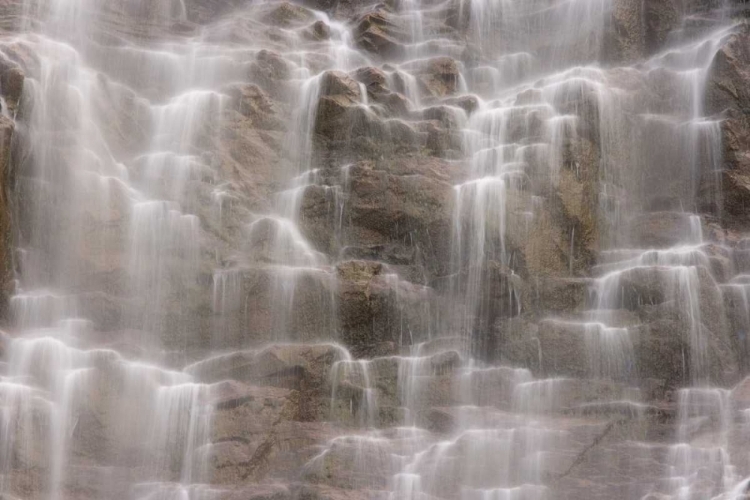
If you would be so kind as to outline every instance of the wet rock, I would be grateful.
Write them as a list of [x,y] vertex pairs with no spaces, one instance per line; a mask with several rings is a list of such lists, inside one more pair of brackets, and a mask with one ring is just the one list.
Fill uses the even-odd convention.
[[283,91],[286,87],[285,81],[289,78],[290,72],[289,66],[280,54],[269,50],[263,49],[258,52],[254,62],[250,65],[249,74],[250,78],[255,81],[265,90],[274,96],[279,96],[283,95]]
[[388,454],[385,444],[373,439],[369,439],[365,436],[352,436],[334,440],[329,444],[327,450],[305,468],[304,479],[309,483],[350,490],[369,488],[383,489],[387,486]]
[[459,107],[465,111],[467,115],[471,115],[475,111],[476,111],[479,105],[478,97],[471,95],[466,95],[464,96],[454,97],[446,99],[442,102],[447,105]]
[[[335,278],[329,271],[312,268],[297,269],[292,271],[273,265],[262,265],[237,272],[237,287],[233,293],[225,298],[227,306],[222,315],[217,310],[207,314],[224,325],[217,338],[225,345],[241,346],[256,345],[279,340],[311,342],[320,339],[328,339],[335,326],[334,305]],[[279,283],[288,279],[288,288],[282,288]],[[277,306],[285,304],[283,311]],[[212,304],[205,304],[209,309]]]
[[[333,30],[304,7],[288,3],[258,5],[224,0],[186,2],[188,16],[169,29],[170,45],[198,34],[198,25],[238,9],[205,29],[203,42],[232,41],[227,51],[252,83],[238,84],[235,72],[219,86],[223,111],[199,124],[200,136],[184,149],[205,165],[178,206],[199,218],[201,244],[197,276],[170,290],[153,326],[171,364],[179,367],[209,351],[225,353],[187,367],[188,375],[212,384],[206,402],[213,410],[210,446],[203,447],[218,498],[268,500],[336,500],[381,497],[401,483],[404,457],[415,453],[439,478],[422,475],[422,497],[453,498],[466,493],[468,467],[482,489],[497,483],[496,463],[484,469],[472,454],[485,445],[497,457],[494,440],[511,434],[533,447],[553,436],[552,448],[509,459],[513,485],[531,463],[552,493],[575,498],[637,498],[627,473],[663,486],[666,448],[650,441],[655,431],[660,444],[673,438],[648,420],[606,436],[611,421],[634,409],[623,401],[632,396],[619,383],[582,377],[609,378],[640,387],[647,398],[663,397],[692,381],[729,382],[736,380],[736,324],[725,328],[717,281],[727,281],[745,258],[717,245],[704,245],[697,279],[701,324],[694,330],[695,311],[685,305],[686,290],[669,265],[623,272],[608,305],[622,309],[592,312],[600,277],[618,268],[608,251],[613,242],[660,248],[680,244],[685,223],[672,213],[655,212],[633,218],[631,231],[611,237],[609,224],[618,208],[658,209],[652,195],[664,190],[668,206],[677,210],[683,192],[666,184],[686,168],[667,154],[644,166],[631,158],[607,157],[599,126],[602,91],[615,88],[626,121],[640,122],[655,113],[684,116],[676,78],[642,66],[605,70],[591,67],[598,33],[574,33],[556,17],[558,5],[588,2],[553,2],[516,23],[523,29],[496,30],[507,44],[478,50],[445,26],[467,30],[468,3],[422,4],[428,43],[418,49],[450,56],[405,63],[398,70],[415,76],[426,108],[414,109],[392,67],[361,68],[348,74],[323,73],[314,132],[313,183],[299,196],[299,222],[276,216],[274,195],[288,185],[288,104],[302,77],[336,66],[325,42]],[[558,73],[577,82],[551,97],[552,76],[516,98],[516,107],[529,109],[551,98],[554,109],[513,111],[503,143],[486,145],[498,156],[510,147],[519,172],[506,172],[504,255],[475,264],[453,260],[456,188],[471,170],[461,159],[466,119],[480,107],[477,97],[458,95],[461,68],[497,63],[506,50],[527,50],[543,62],[568,49],[556,50],[557,39],[586,48],[570,58],[586,67]],[[129,448],[128,437],[143,439],[142,428],[120,433],[112,427],[114,408],[135,412],[141,408],[122,396],[113,363],[97,362],[101,380],[76,410],[71,445],[73,498],[123,497],[134,494],[112,486],[118,474],[142,473],[144,452]],[[94,320],[96,345],[109,345],[128,357],[150,359],[149,348],[134,344],[121,325],[149,305],[147,298],[120,299],[117,294],[132,293],[126,280],[127,241],[122,235],[99,244],[100,228],[127,228],[129,202],[112,188],[112,202],[103,210],[84,202],[85,244],[80,261],[97,272],[74,287],[95,290],[104,282],[110,295],[85,294],[78,313]],[[750,199],[743,94],[746,62],[729,49],[712,94],[712,113],[722,118],[728,211],[740,229]],[[311,0],[306,3],[338,20],[355,18],[354,41],[378,59],[402,58],[411,39],[410,6],[394,0],[376,7],[368,0]],[[127,78],[144,100],[97,76],[104,141],[117,159],[145,149],[152,134],[136,117],[152,111],[136,102],[169,96],[165,89],[146,89]],[[662,46],[677,17],[670,0],[614,1],[616,54],[606,61],[629,62]],[[598,336],[605,318],[611,328],[629,328],[633,357],[609,372],[609,352],[587,342],[589,324]],[[14,452],[16,482],[48,465],[36,444]],[[561,115],[575,124],[562,132],[560,158],[544,159],[553,119]],[[335,334],[357,360],[335,345],[280,345],[252,350],[267,341],[332,339]],[[10,109],[21,94],[17,76],[0,70],[0,84]],[[467,293],[469,274],[480,275],[478,306],[469,312],[456,294]],[[334,397],[332,370],[338,364],[369,367],[369,382],[360,371],[341,378]],[[182,495],[175,466],[164,480],[165,494]],[[530,47],[521,46],[528,27],[550,26]],[[167,257],[168,277],[158,282],[171,285],[184,268]],[[642,204],[640,187],[616,184],[631,175],[649,185]],[[485,365],[481,362],[527,367],[537,375],[576,377],[534,380],[526,369]],[[675,130],[670,122],[656,135],[639,129],[656,144]],[[614,206],[610,182],[625,193],[628,205]],[[159,196],[168,191],[169,177],[147,184]],[[214,190],[232,198],[215,215]],[[95,469],[112,478],[95,487],[88,483]],[[703,362],[691,336],[696,331],[706,342]],[[616,141],[637,151],[639,143],[618,131]],[[144,181],[142,168],[129,166],[129,180]],[[51,426],[34,415],[31,433]],[[371,395],[377,395],[374,416],[364,414]],[[17,496],[35,499],[40,482]],[[467,321],[455,329],[453,310],[465,314]],[[108,47],[109,37],[97,34],[97,51]],[[629,446],[635,435],[648,457]],[[60,125],[73,122],[60,105]],[[471,435],[492,436],[477,446]],[[107,262],[93,266],[99,253],[107,254]],[[711,20],[687,19],[687,24],[711,24]],[[497,232],[484,242],[499,246]],[[65,168],[76,159],[63,153]],[[632,468],[624,473],[614,468],[624,463]],[[511,492],[527,497],[525,486]],[[729,245],[740,237],[724,234]]]
[[279,6],[274,8],[265,18],[265,21],[278,26],[287,27],[296,24],[300,24],[314,19],[313,13],[301,6],[287,2],[283,2]]
[[630,223],[631,231],[631,239],[634,245],[644,248],[666,248],[692,242],[696,237],[690,233],[695,229],[700,230],[700,220],[698,220],[698,227],[694,228],[691,224],[690,218],[683,213],[675,212],[649,212],[639,216]]
[[21,99],[24,85],[25,75],[22,69],[16,65],[8,64],[2,64],[0,67],[0,89],[11,114],[16,110]]
[[347,208],[347,240],[354,244],[383,244],[392,241],[412,241],[411,246],[418,246],[418,253],[430,255],[424,260],[433,270],[445,265],[449,250],[453,200],[453,189],[451,183],[451,165],[438,160],[425,160],[402,158],[386,165],[363,162],[350,167],[350,195]]
[[[600,196],[599,181],[600,173],[599,152],[594,143],[583,138],[570,142],[563,152],[562,159],[563,164],[560,170],[556,191],[560,204],[558,212],[561,220],[558,222],[564,231],[570,230],[570,244],[568,249],[569,271],[588,269],[595,261],[595,255],[599,250],[600,242],[607,233],[607,220],[600,214]],[[577,274],[583,274],[580,270]]]
[[[742,171],[724,171],[721,175],[722,177],[723,197],[723,204],[727,211],[727,215],[732,215],[736,216],[747,213],[747,210],[750,205],[750,173],[745,173]],[[743,228],[747,224],[740,218],[733,223]],[[748,166],[750,166],[750,155],[748,155]]]
[[[274,386],[252,385],[232,379],[230,380],[223,380],[211,386],[208,398],[216,410],[212,433],[212,440],[218,441],[230,438],[241,438],[248,437],[241,433],[251,429],[261,430],[271,425],[283,416],[291,419],[294,415],[287,407],[288,403],[293,400],[294,394],[292,390]],[[246,406],[255,413],[253,417],[258,425],[232,429],[232,425],[222,424],[222,419],[229,415],[233,420],[238,409]],[[284,384],[281,380],[278,384]]]
[[406,97],[402,93],[391,91],[388,87],[388,79],[384,72],[379,69],[371,67],[366,67],[358,69],[351,75],[358,81],[365,84],[372,105],[381,105],[375,109],[384,111],[384,116],[407,116],[411,105]]
[[352,33],[353,39],[358,46],[367,51],[386,59],[400,58],[405,52],[404,42],[409,38],[397,18],[383,10],[379,10],[365,14],[359,19]]
[[422,89],[425,94],[434,97],[446,97],[457,92],[460,77],[458,64],[454,59],[447,57],[439,57],[430,59],[425,62],[420,64],[416,72],[418,81]]
[[40,402],[32,400],[26,415],[9,415],[8,426],[8,434],[13,444],[9,451],[12,469],[33,469],[48,470],[50,463],[50,458],[46,444],[52,437],[50,433],[52,422],[49,408],[45,408]]
[[339,97],[350,101],[353,103],[360,101],[360,90],[356,81],[345,73],[337,71],[327,71],[321,76],[320,89],[320,95],[323,97]]
[[553,314],[567,312],[565,313],[579,312],[588,306],[587,300],[592,281],[586,278],[574,278],[543,276],[531,278],[529,285],[530,291],[524,298],[524,309],[534,311],[545,311]]
[[[709,113],[723,113],[724,118],[721,124],[722,148],[724,170],[721,174],[720,188],[723,192],[723,208],[729,223],[736,225],[743,225],[742,218],[747,201],[748,189],[746,178],[750,169],[750,143],[747,138],[750,137],[750,120],[747,113],[750,108],[750,69],[750,32],[744,27],[738,32],[731,35],[712,61],[705,99],[705,105]],[[705,190],[705,203],[710,206],[713,192],[710,187]]]
[[407,116],[412,106],[412,104],[404,95],[397,92],[387,92],[387,93],[375,95],[373,100],[377,103],[381,104],[386,110],[386,116],[402,117]]
[[731,395],[732,401],[736,404],[738,409],[745,409],[750,408],[750,378],[745,378],[738,384],[732,389]]
[[431,409],[421,416],[421,424],[427,429],[433,432],[444,434],[451,434],[458,426],[453,415],[446,411],[435,409]]
[[514,392],[513,401],[513,409],[517,411],[538,412],[567,412],[588,403],[606,400],[616,400],[622,396],[627,389],[623,385],[606,380],[582,379],[558,377],[531,381],[519,384]]
[[413,348],[410,350],[419,356],[426,356],[448,351],[454,351],[458,353],[463,353],[468,352],[469,343],[469,339],[464,337],[440,337],[418,344],[416,347],[416,353]]
[[499,347],[496,338],[492,333],[493,326],[500,320],[519,314],[522,300],[526,293],[526,288],[522,278],[495,260],[488,261],[481,267],[469,264],[464,266],[448,279],[437,279],[433,285],[441,292],[454,294],[463,301],[459,303],[439,305],[438,307],[451,307],[453,321],[450,325],[451,331],[463,331],[468,327],[471,354],[478,359],[490,361],[496,358]]
[[[0,197],[0,229],[2,236],[0,240],[0,312],[7,316],[8,301],[13,289],[13,278],[12,231],[11,208],[10,201],[7,196],[8,190],[5,180],[0,186],[2,193]],[[0,171],[3,179],[11,179],[15,174],[11,160],[12,142],[15,125],[13,121],[3,116],[0,120]]]
[[[691,318],[684,308],[668,302],[659,305],[642,307],[638,312],[644,325],[635,348],[638,359],[638,368],[642,377],[662,380],[665,387],[672,387],[684,381],[703,379],[725,384],[736,382],[738,375],[737,338],[730,330],[724,314],[723,304],[710,284],[702,282],[699,289],[700,305],[699,311],[692,312],[697,317]],[[702,280],[708,279],[705,272],[701,271]]]
[[366,490],[340,489],[318,484],[314,485],[310,484],[305,484],[300,487],[296,494],[295,498],[302,500],[368,500],[371,494]]
[[633,353],[633,335],[625,328],[613,328],[597,323],[557,320],[540,321],[538,333],[542,372],[549,376],[571,376],[575,377],[616,380],[629,380],[635,378],[637,361]]
[[689,379],[689,373],[686,373],[686,366],[683,360],[683,355],[690,352],[690,347],[684,338],[680,335],[680,331],[691,326],[680,320],[676,311],[670,311],[666,308],[661,308],[661,317],[655,318],[646,325],[637,330],[639,341],[635,348],[638,356],[638,372],[645,378],[650,378],[658,381],[662,391],[674,388]]
[[[684,7],[681,3],[674,0],[647,0],[643,2],[628,0],[616,0],[613,4],[611,18],[607,27],[606,50],[606,55],[609,60],[621,63],[627,63],[657,52],[666,44],[669,33],[680,27],[681,15]],[[695,5],[691,5],[687,9],[695,9]]]
[[331,35],[331,31],[330,26],[323,21],[319,20],[312,24],[308,32],[311,39],[318,41],[328,40]]
[[[534,207],[533,219],[527,224],[528,219],[519,219],[506,225],[509,230],[506,235],[506,246],[512,250],[518,258],[518,266],[533,276],[546,276],[567,277],[571,276],[571,240],[572,228],[567,220],[559,218],[564,213],[553,209],[547,204]],[[516,198],[508,197],[514,204],[518,202],[519,209],[511,212],[515,217],[528,211],[520,208],[526,204]]]
[[750,105],[750,91],[747,84],[750,80],[750,34],[747,28],[741,28],[739,32],[731,35],[715,56],[711,64],[709,80],[706,92],[705,101],[708,113],[718,113],[729,108],[747,109]]
[[512,410],[514,403],[514,395],[518,386],[532,380],[531,372],[524,368],[512,368],[508,366],[487,366],[467,371],[464,375],[461,384],[462,398],[466,401],[482,401],[483,406],[507,410]]
[[285,125],[282,119],[278,116],[279,112],[277,104],[273,101],[263,89],[256,85],[248,85],[244,86],[234,86],[229,91],[233,106],[238,112],[252,121],[245,125],[260,130],[285,130]]
[[99,74],[96,83],[98,87],[100,99],[95,99],[90,103],[107,126],[102,129],[114,153],[121,157],[129,157],[134,150],[144,147],[148,140],[149,129],[153,126],[146,118],[147,114],[144,109],[143,103],[133,91]]
[[299,389],[305,377],[310,382],[315,381],[319,383],[327,377],[329,365],[345,356],[343,349],[332,344],[290,344],[286,345],[273,345],[258,351],[241,351],[208,359],[190,367],[189,371],[200,380],[210,382],[226,379],[249,382],[255,385]]
[[203,0],[197,1],[185,2],[188,20],[197,23],[207,23],[232,10],[241,4],[241,0]]
[[664,46],[670,31],[679,26],[680,18],[680,4],[672,0],[647,0],[644,5],[645,39],[645,48],[648,53],[654,53]]
[[434,106],[422,110],[422,115],[423,119],[436,121],[442,127],[449,130],[458,130],[464,123],[466,119],[465,113],[461,110],[448,106]]
[[629,0],[616,0],[613,4],[611,17],[607,32],[608,36],[608,58],[621,63],[632,61],[642,56],[645,46],[645,36],[643,23],[645,6],[643,2],[636,2]]
[[[634,266],[618,273],[609,275],[605,278],[607,281],[599,285],[598,290],[606,297],[598,297],[598,300],[617,305],[625,309],[636,311],[644,304],[661,304],[676,298],[685,299],[680,294],[689,292],[690,287],[699,285],[698,275],[706,278],[710,276],[707,269],[702,267],[695,270],[675,268],[664,266],[655,265],[651,266]],[[709,287],[713,286],[712,280],[704,286]],[[608,286],[618,285],[616,290]]]
[[403,339],[403,330],[417,332],[424,331],[429,322],[429,310],[430,290],[401,280],[395,274],[391,274],[379,263],[364,261],[349,261],[337,265],[339,280],[338,290],[339,318],[344,342],[358,356],[371,356],[383,345],[391,345],[395,354],[395,346],[408,342],[413,342],[413,338]]
[[276,484],[258,484],[254,485],[246,485],[239,488],[220,497],[220,500],[286,500],[291,498],[292,492],[288,486]]
[[352,75],[355,79],[367,86],[369,92],[375,94],[387,91],[387,77],[383,71],[377,68],[371,67],[363,67],[365,68],[360,68],[354,71]]
[[[321,96],[318,104],[314,132],[326,143],[319,148],[326,149],[328,154],[334,153],[345,157],[356,156],[371,157],[378,154],[385,154],[389,150],[416,149],[420,140],[416,133],[408,123],[396,120],[383,120],[368,108],[361,105],[362,98],[360,89],[356,81],[344,73],[326,71],[321,80]],[[392,102],[386,98],[385,102]]]
[[346,177],[341,191],[322,188],[310,188],[305,193],[301,209],[301,229],[322,250],[327,252],[343,250],[354,258],[369,258],[382,259],[390,264],[403,266],[429,263],[442,266],[447,262],[424,255],[448,255],[450,243],[452,195],[450,180],[456,173],[453,169],[455,165],[438,159],[402,157],[385,162],[359,162],[346,167]]
[[244,478],[245,470],[250,464],[252,460],[252,453],[250,448],[247,443],[236,440],[232,440],[211,444],[206,460],[212,483],[240,483]]

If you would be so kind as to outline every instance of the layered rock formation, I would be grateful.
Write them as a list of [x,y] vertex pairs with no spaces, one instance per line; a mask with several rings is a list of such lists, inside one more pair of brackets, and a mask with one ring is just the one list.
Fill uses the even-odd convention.
[[155,1],[13,0],[1,3],[0,77],[3,184],[0,199],[0,276],[7,299],[0,406],[0,496],[27,499],[381,499],[739,499],[748,493],[748,351],[750,347],[750,218],[750,33],[745,2],[728,0],[326,1],[159,0]]

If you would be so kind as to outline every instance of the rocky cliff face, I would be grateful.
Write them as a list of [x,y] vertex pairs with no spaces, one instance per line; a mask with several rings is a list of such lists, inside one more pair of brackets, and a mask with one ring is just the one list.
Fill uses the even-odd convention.
[[224,0],[103,1],[99,0],[0,0],[0,161],[3,183],[0,201],[0,276],[6,323],[0,391],[0,496],[29,499],[391,499],[396,500],[739,499],[748,494],[750,300],[750,40],[746,3],[738,0],[402,0],[311,0],[304,2]]

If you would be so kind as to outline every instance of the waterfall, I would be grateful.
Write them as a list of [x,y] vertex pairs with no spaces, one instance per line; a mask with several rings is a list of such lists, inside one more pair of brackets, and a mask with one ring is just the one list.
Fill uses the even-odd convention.
[[21,0],[0,5],[0,232],[0,346],[0,497],[53,500],[383,499],[393,500],[738,499],[747,495],[750,469],[750,250],[746,209],[747,183],[750,29],[740,2],[700,0],[411,0],[400,2],[151,0]]

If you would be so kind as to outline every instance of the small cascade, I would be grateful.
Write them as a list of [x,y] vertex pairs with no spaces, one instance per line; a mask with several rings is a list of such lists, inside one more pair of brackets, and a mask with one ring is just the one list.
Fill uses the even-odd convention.
[[[454,213],[453,260],[456,268],[466,266],[468,270],[468,277],[457,276],[456,281],[462,281],[452,285],[458,298],[462,295],[465,312],[459,314],[463,317],[458,326],[463,332],[471,332],[474,327],[475,315],[479,313],[480,303],[486,288],[483,284],[483,277],[487,271],[485,265],[493,260],[501,264],[505,263],[506,255],[504,238],[505,232],[505,216],[506,183],[502,177],[485,177],[455,187],[456,196]],[[469,220],[464,228],[464,218]]]
[[[731,491],[738,479],[729,452],[729,444],[732,415],[731,403],[729,399],[729,391],[712,388],[692,388],[680,390],[679,397],[678,443],[669,447],[670,476],[667,480],[668,488],[680,498],[689,499],[711,497],[723,491]],[[701,484],[700,475],[705,475],[713,479],[710,483]]]
[[343,399],[349,399],[349,413],[356,418],[359,425],[365,428],[373,428],[378,421],[378,410],[377,393],[372,384],[370,373],[370,362],[366,360],[359,360],[345,359],[335,362],[331,369],[332,385],[331,401],[332,411],[336,410],[336,405]]

